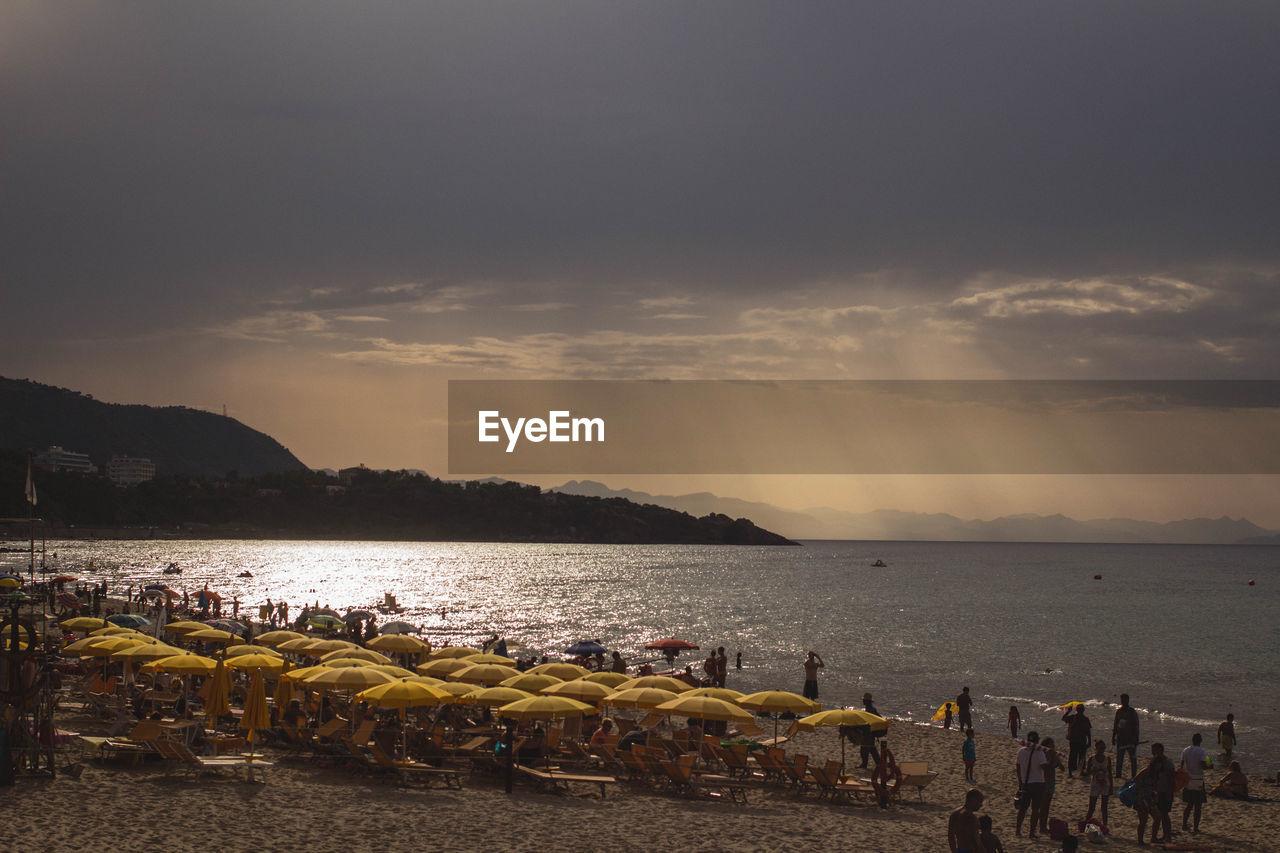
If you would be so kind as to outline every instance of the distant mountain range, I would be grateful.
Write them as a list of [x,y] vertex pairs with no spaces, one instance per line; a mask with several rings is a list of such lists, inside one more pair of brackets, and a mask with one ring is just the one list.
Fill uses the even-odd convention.
[[242,476],[305,470],[305,465],[276,440],[229,417],[183,407],[157,407],[103,403],[75,391],[34,382],[0,377],[0,448],[39,451],[53,445],[88,455],[95,465],[105,465],[114,454],[150,458],[159,477],[181,474],[220,478],[233,470]]
[[713,513],[749,518],[756,524],[793,539],[842,539],[936,541],[1092,542],[1187,544],[1280,544],[1280,536],[1241,518],[1197,518],[1162,523],[1122,518],[1079,520],[1060,515],[1043,516],[1030,514],[1006,516],[990,520],[963,519],[947,514],[929,514],[889,510],[855,513],[824,507],[799,511],[780,508],[770,504],[722,497],[706,492],[676,496],[651,494],[625,489],[612,489],[596,481],[571,481],[548,491],[599,497],[620,497],[642,504],[654,504],[700,516]]

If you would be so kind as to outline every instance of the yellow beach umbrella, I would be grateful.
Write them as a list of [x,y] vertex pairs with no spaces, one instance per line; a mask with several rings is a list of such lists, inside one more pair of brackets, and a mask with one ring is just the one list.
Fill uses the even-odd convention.
[[172,656],[190,654],[181,649],[161,643],[142,644],[114,651],[110,656],[113,660],[129,661],[134,663],[157,660]]
[[343,640],[329,639],[315,642],[306,648],[303,653],[304,655],[321,657],[328,653],[341,650],[353,650],[361,648],[353,642]]
[[753,722],[753,717],[751,713],[727,701],[709,696],[692,696],[687,693],[657,706],[653,710],[666,714],[699,719],[732,722],[740,724]]
[[499,686],[491,686],[468,693],[458,698],[459,703],[472,704],[493,707],[499,707],[523,699],[532,698],[534,694],[514,688]]
[[327,668],[306,677],[301,683],[314,689],[321,689],[351,691],[360,691],[381,684],[388,683],[395,680],[390,676],[367,667],[351,667],[347,668]]
[[[431,676],[417,675],[403,676],[399,680],[412,683],[421,683],[436,686],[442,686],[447,683],[442,680]],[[457,695],[452,692],[451,695]]]
[[322,664],[291,669],[283,673],[281,678],[296,682],[302,682],[309,676],[330,668]]
[[462,658],[469,663],[476,664],[494,664],[509,667],[516,667],[516,661],[508,657],[491,653],[485,653]]
[[602,704],[623,708],[651,710],[658,705],[678,698],[678,694],[671,691],[655,688],[638,688],[628,687],[602,699]]
[[582,680],[602,684],[615,689],[619,689],[624,685],[629,686],[634,679],[622,673],[608,671],[606,672],[596,672],[582,677]]
[[305,639],[306,635],[296,631],[280,629],[263,633],[253,639],[256,644],[269,646],[273,647],[281,643],[296,639]]
[[178,674],[210,675],[216,668],[217,663],[214,659],[189,653],[182,653],[174,656],[154,661],[144,665],[141,669],[145,671],[156,672],[166,672]]
[[472,647],[446,646],[435,650],[429,654],[429,659],[434,660],[456,658],[464,658],[482,654],[482,650]]
[[316,664],[319,666],[330,668],[365,667],[371,667],[376,665],[369,661],[359,658],[336,657]]
[[281,658],[263,654],[246,654],[226,658],[226,665],[231,668],[247,671],[252,670],[260,670],[267,673],[276,674],[283,672],[287,666],[287,662]]
[[[847,708],[839,708],[824,711],[798,719],[795,724],[799,730],[806,731],[821,726],[829,727],[862,726],[870,727],[873,731],[886,729],[892,724],[889,720],[862,710]],[[845,738],[840,736],[841,754],[841,770],[842,774],[845,758]]]
[[236,645],[245,643],[242,638],[229,632],[214,628],[205,627],[199,630],[186,631],[183,639],[202,642],[210,642]]
[[74,617],[63,621],[58,624],[63,630],[80,631],[89,631],[102,628],[109,625],[104,619],[93,617]]
[[513,673],[511,667],[495,664],[474,664],[448,674],[448,680],[489,686],[496,685],[509,678]]
[[187,620],[180,620],[167,623],[163,626],[163,630],[172,633],[184,634],[192,631],[203,630],[209,627],[205,623]]
[[88,638],[72,644],[63,650],[65,654],[73,654],[83,657],[108,657],[117,651],[137,646],[154,644],[154,639],[150,643],[139,637],[130,637],[109,636]]
[[429,651],[431,645],[419,639],[405,634],[384,634],[369,641],[366,647],[384,652],[418,654]]
[[551,696],[562,696],[598,706],[603,700],[617,691],[605,685],[580,679],[564,681],[543,689],[540,694]]
[[223,659],[218,659],[215,664],[214,670],[210,675],[210,685],[208,695],[205,701],[205,712],[211,721],[230,714],[229,694],[230,690],[230,674]]
[[774,714],[789,713],[814,713],[822,709],[817,702],[788,691],[769,690],[750,694],[736,701],[740,706],[754,713],[770,713]]
[[456,697],[464,697],[483,688],[479,685],[460,682],[447,682],[442,682],[435,686],[450,693]]
[[414,672],[405,668],[392,664],[369,664],[368,668],[387,674],[398,679],[408,677],[417,677]]
[[386,664],[391,663],[391,659],[385,655],[373,650],[357,648],[344,648],[329,652],[320,657],[320,662],[325,663],[332,659],[359,659],[371,663],[377,663]]
[[92,637],[99,636],[117,636],[140,635],[142,634],[135,629],[121,626],[109,625],[107,627],[96,629],[89,632],[88,636]]
[[432,707],[452,703],[455,698],[452,694],[427,684],[403,681],[394,681],[372,687],[357,694],[356,698],[378,707],[398,709],[402,725],[401,754],[403,758],[407,753],[406,743],[407,737],[406,728],[403,724],[406,709],[410,707]]
[[527,672],[517,674],[499,683],[499,686],[512,688],[526,691],[532,694],[537,693],[550,686],[562,683],[562,679],[547,675]]
[[319,638],[303,636],[304,637],[294,639],[286,640],[275,645],[276,650],[283,653],[296,654],[304,654],[312,646],[323,641]]
[[429,661],[416,667],[417,674],[429,675],[443,677],[471,666],[465,659],[457,659],[444,658]]
[[547,696],[537,696],[526,699],[522,699],[507,705],[499,707],[496,712],[501,717],[518,721],[541,720],[577,716],[595,713],[596,709],[591,705],[565,697]]
[[1082,706],[1085,704],[1078,700],[1072,700],[1056,707],[1056,710],[1067,711],[1077,706]]
[[736,690],[720,687],[701,687],[688,691],[681,695],[688,696],[707,696],[729,702],[736,703],[746,695]]
[[628,683],[626,687],[635,688],[654,687],[672,692],[677,694],[687,692],[694,689],[691,685],[681,680],[666,676],[652,675],[639,677]]
[[276,707],[282,714],[284,710],[294,698],[295,692],[293,682],[285,677],[287,670],[276,681],[273,697],[275,702]]
[[553,675],[564,680],[570,680],[590,675],[591,671],[583,667],[573,664],[562,662],[551,662],[531,667],[528,672]]

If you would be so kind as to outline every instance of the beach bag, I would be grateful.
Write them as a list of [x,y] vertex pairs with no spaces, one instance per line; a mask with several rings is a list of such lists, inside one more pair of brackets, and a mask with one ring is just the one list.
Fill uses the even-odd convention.
[[1069,834],[1069,827],[1066,821],[1059,819],[1051,819],[1048,824],[1049,828],[1049,836],[1052,841],[1061,841]]
[[1123,805],[1130,808],[1134,808],[1137,801],[1136,781],[1131,780],[1122,785],[1116,795]]
[[1028,793],[1025,788],[1020,787],[1013,797],[1013,803],[1015,810],[1021,810],[1026,807],[1027,803]]

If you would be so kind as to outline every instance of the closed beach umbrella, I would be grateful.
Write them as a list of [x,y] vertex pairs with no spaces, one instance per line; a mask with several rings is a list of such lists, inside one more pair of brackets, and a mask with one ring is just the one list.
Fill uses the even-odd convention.
[[367,647],[383,652],[417,654],[429,651],[430,645],[422,640],[403,634],[388,634],[374,638],[367,643]]
[[592,640],[582,640],[565,649],[565,654],[571,656],[589,657],[598,654],[604,654],[608,652],[608,648],[596,641]]
[[518,721],[545,720],[595,713],[595,708],[588,704],[564,697],[546,696],[537,696],[526,699],[522,699],[497,709],[496,713],[501,717]]
[[254,638],[254,642],[258,644],[275,647],[281,643],[296,639],[305,639],[305,634],[290,630],[275,630],[263,633]]
[[691,685],[682,680],[666,676],[640,676],[629,683],[627,687],[654,687],[672,692],[677,694],[687,692],[694,689]]
[[210,675],[210,685],[208,695],[205,701],[205,712],[211,721],[230,714],[229,696],[230,686],[230,674],[227,670],[225,660],[219,659],[216,663],[213,671]]
[[143,666],[142,670],[155,672],[159,671],[187,675],[211,675],[217,666],[217,661],[211,658],[184,652],[180,654],[154,661]]
[[499,686],[508,687],[526,691],[533,695],[550,686],[562,683],[562,679],[543,674],[525,672],[516,674],[500,683]]
[[584,676],[581,680],[603,684],[612,688],[619,689],[625,686],[629,686],[634,679],[622,673],[612,672],[597,672]]
[[356,647],[357,648],[342,648],[325,654],[320,657],[320,662],[324,663],[331,659],[343,658],[350,659],[358,659],[373,663],[391,663],[391,659],[385,655],[373,650]]
[[230,657],[226,658],[226,666],[240,670],[257,670],[274,674],[282,673],[287,668],[287,662],[280,657],[261,654],[250,654]]
[[532,667],[527,672],[552,675],[567,681],[583,677],[592,673],[586,668],[566,662],[550,662]]
[[685,696],[706,696],[719,699],[725,701],[735,703],[744,698],[745,694],[735,690],[719,687],[701,687],[690,690],[683,694]]
[[472,665],[464,659],[443,658],[441,659],[431,660],[426,663],[417,666],[416,670],[419,674],[436,676],[442,678]]
[[270,725],[270,716],[267,703],[264,676],[262,670],[256,670],[253,675],[244,709],[244,713],[240,721],[240,727],[248,732],[248,741],[250,745],[250,761],[252,761],[253,747],[256,733],[268,729]]
[[357,691],[396,680],[387,674],[373,670],[368,667],[326,668],[305,678],[302,683],[314,689],[345,690]]
[[663,703],[678,698],[679,694],[658,688],[638,688],[628,687],[602,699],[603,704],[623,708],[650,710]]
[[564,681],[541,690],[542,695],[563,696],[598,706],[605,698],[616,693],[614,689],[599,683],[578,679],[569,681]]
[[692,696],[685,694],[674,699],[657,705],[653,710],[661,713],[699,719],[732,722],[741,724],[753,722],[753,718],[751,713],[727,701],[708,696]]
[[485,653],[477,655],[471,656],[462,659],[469,663],[476,664],[494,664],[509,667],[516,667],[516,660],[501,655],[490,653]]
[[523,699],[532,698],[534,694],[520,689],[500,686],[490,686],[467,694],[457,699],[461,703],[495,707],[499,707]]
[[458,681],[489,686],[498,684],[511,677],[514,671],[511,667],[497,664],[473,664],[464,668],[448,674],[447,679],[451,681]]
[[463,646],[445,646],[431,652],[429,656],[430,660],[436,660],[450,658],[464,658],[482,654],[482,650],[476,648]]

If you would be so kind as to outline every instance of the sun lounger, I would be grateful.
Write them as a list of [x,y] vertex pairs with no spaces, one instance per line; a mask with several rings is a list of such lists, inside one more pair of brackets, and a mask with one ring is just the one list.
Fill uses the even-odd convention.
[[230,769],[234,771],[244,767],[247,771],[247,781],[254,781],[253,769],[273,766],[272,762],[261,760],[250,760],[245,757],[206,758],[194,755],[190,749],[180,742],[164,738],[160,738],[151,742],[162,757],[173,762],[184,771],[185,775],[198,778],[207,770]]
[[400,781],[420,780],[429,785],[430,779],[439,779],[444,783],[446,788],[462,789],[462,774],[455,768],[440,768],[412,761],[397,761],[393,759],[376,744],[369,744],[368,752],[374,762],[379,768],[395,774]]
[[924,761],[904,761],[899,763],[899,769],[903,775],[901,787],[912,787],[917,790],[919,801],[923,802],[923,791],[939,773],[928,770],[928,763]]
[[670,789],[677,793],[688,796],[697,796],[704,795],[714,798],[721,798],[727,793],[733,802],[747,804],[745,783],[742,779],[711,774],[699,774],[694,771],[692,753],[674,761],[660,761],[662,771],[668,780]]
[[554,768],[537,768],[521,765],[517,769],[522,773],[536,781],[541,789],[551,791],[568,791],[570,783],[599,784],[601,800],[606,797],[606,785],[616,783],[617,779],[612,776],[563,773]]
[[818,790],[819,798],[829,797],[834,801],[842,798],[849,802],[853,797],[864,798],[874,798],[875,790],[871,785],[860,782],[844,781],[840,774],[840,762],[830,759],[822,768],[816,765],[809,768],[809,774]]

